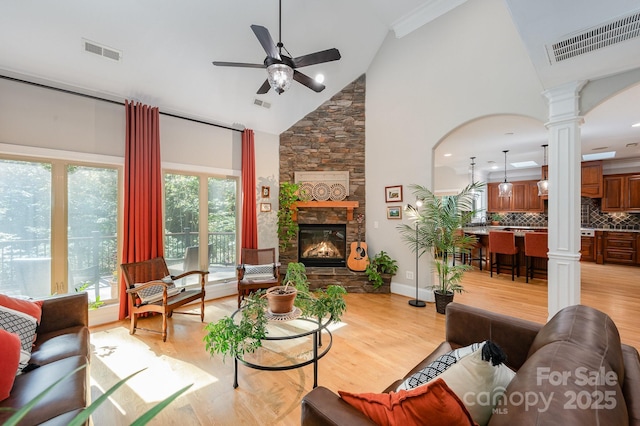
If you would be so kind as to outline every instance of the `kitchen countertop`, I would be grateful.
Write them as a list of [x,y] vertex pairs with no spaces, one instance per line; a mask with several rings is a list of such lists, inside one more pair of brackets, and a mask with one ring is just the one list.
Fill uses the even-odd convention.
[[[462,229],[467,233],[478,235],[487,235],[491,231],[498,231],[507,229],[515,231],[516,236],[523,236],[527,232],[533,232],[537,231],[540,232],[547,231],[548,227],[524,226],[488,226],[466,227]],[[583,227],[582,230],[604,231],[611,232],[621,232],[640,233],[640,230],[636,229],[626,229],[604,228],[591,228]]]

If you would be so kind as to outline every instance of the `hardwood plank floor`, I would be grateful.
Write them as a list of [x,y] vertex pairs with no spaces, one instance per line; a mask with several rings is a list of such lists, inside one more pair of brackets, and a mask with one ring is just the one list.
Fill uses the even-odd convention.
[[[133,336],[128,335],[128,321],[93,328],[91,338],[93,349],[91,369],[93,399],[125,376],[142,368],[147,368],[115,393],[92,417],[96,425],[127,425],[158,401],[186,384],[194,383],[190,390],[159,414],[152,423],[160,425],[298,425],[300,417],[300,400],[313,386],[313,366],[282,372],[259,371],[240,366],[239,387],[233,390],[233,362],[229,359],[223,362],[221,356],[211,357],[205,352],[202,340],[203,326],[197,317],[175,315],[169,322],[169,337],[165,343],[156,335],[139,331]],[[414,308],[407,304],[408,298],[397,295],[347,294],[348,310],[341,325],[333,329],[333,348],[319,363],[319,384],[335,391],[341,390],[378,392],[403,375],[437,346],[444,338],[444,316],[436,313],[434,303],[428,303],[426,308]],[[609,314],[618,326],[623,341],[640,349],[640,332],[635,325],[640,313],[640,268],[623,266],[582,263],[582,303],[599,309]],[[526,285],[523,277],[512,282],[508,273],[490,278],[488,272],[471,271],[465,275],[464,282],[467,292],[455,296],[455,301],[538,322],[545,322],[547,317],[547,282],[536,278]],[[214,321],[234,311],[236,302],[235,296],[208,302],[205,321]],[[158,318],[140,320],[148,327],[158,326]]]

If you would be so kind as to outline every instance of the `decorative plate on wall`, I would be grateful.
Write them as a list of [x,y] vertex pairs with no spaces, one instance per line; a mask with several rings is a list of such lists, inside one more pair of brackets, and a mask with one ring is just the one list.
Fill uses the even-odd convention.
[[331,185],[330,190],[330,199],[334,201],[341,201],[345,199],[347,195],[345,186],[343,184],[339,183],[335,183]]
[[299,194],[299,196],[300,200],[305,201],[309,201],[313,199],[313,191],[314,185],[309,182],[305,182],[300,185]]
[[324,201],[329,200],[330,196],[330,190],[329,186],[325,183],[321,182],[317,183],[313,186],[313,196],[316,200],[320,201]]

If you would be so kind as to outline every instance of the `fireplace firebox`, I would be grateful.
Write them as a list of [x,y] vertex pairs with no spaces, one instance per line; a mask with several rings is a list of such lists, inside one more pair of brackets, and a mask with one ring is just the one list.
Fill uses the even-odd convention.
[[313,266],[326,267],[346,267],[346,224],[299,224],[298,243],[298,261],[309,267]]

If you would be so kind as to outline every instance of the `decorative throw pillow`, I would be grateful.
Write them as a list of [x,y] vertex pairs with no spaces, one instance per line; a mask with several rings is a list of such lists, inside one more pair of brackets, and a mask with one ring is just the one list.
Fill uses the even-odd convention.
[[343,391],[339,391],[341,398],[354,407],[362,412],[378,425],[401,425],[405,426],[412,425],[427,424],[431,426],[474,425],[472,417],[460,400],[442,380],[436,379],[428,384],[411,390],[378,394],[374,393],[366,393],[356,394]]
[[19,370],[21,370],[28,365],[32,349],[36,336],[36,330],[41,318],[42,301],[35,302],[27,300],[15,298],[4,295],[0,295],[0,329],[19,335],[21,344]]
[[413,374],[402,382],[397,388],[396,391],[403,390],[409,390],[424,384],[433,379],[446,370],[462,358],[472,353],[481,347],[484,342],[479,343],[475,343],[471,345],[453,350],[442,355],[422,369]]
[[[153,303],[162,300],[163,294],[163,290],[164,286],[160,285],[153,285],[138,291],[137,294],[140,299],[140,302],[143,304]],[[183,288],[177,288],[175,284],[170,276],[166,276],[160,280],[168,285],[167,290],[167,296],[170,297],[175,295],[179,293],[185,289]],[[134,287],[137,288],[144,284],[134,284]]]
[[2,401],[9,397],[18,369],[20,361],[21,343],[19,336],[16,334],[0,329],[0,401]]
[[245,264],[244,267],[245,272],[244,275],[244,279],[249,280],[266,280],[274,278],[274,263],[268,264],[253,265]]
[[475,421],[480,425],[486,425],[490,418],[496,403],[504,393],[506,388],[516,374],[501,362],[504,360],[504,353],[494,356],[496,345],[488,341],[482,347],[471,354],[463,358],[437,377],[444,380],[452,391],[460,398]]

